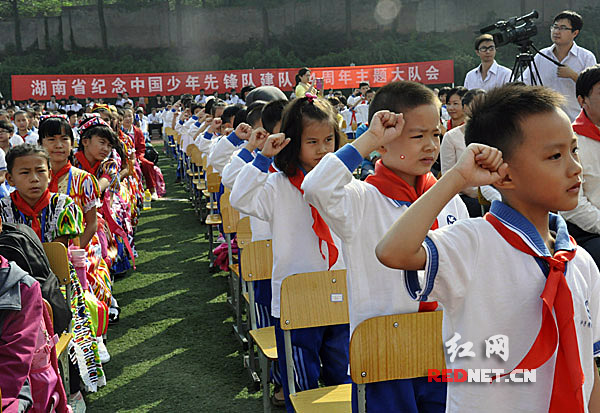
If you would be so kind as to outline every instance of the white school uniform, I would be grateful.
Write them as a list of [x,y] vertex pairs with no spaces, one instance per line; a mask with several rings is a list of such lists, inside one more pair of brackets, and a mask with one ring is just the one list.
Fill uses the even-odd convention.
[[485,79],[482,78],[481,64],[467,73],[464,83],[464,87],[468,89],[474,89],[479,88],[488,91],[492,90],[494,88],[499,87],[509,82],[511,74],[511,70],[506,67],[500,65],[494,60],[486,75]]
[[232,132],[225,138],[219,140],[214,146],[209,154],[207,163],[213,167],[218,173],[222,175],[224,167],[231,161],[232,156],[244,142],[244,141],[239,138],[235,132]]
[[[232,188],[239,173],[246,164],[254,160],[255,155],[246,149],[242,148],[236,150],[230,159],[230,161],[223,169],[221,183],[226,187],[230,189]],[[253,242],[272,239],[271,228],[269,223],[253,216],[249,216]],[[248,215],[240,213],[240,219]]]
[[[280,288],[283,279],[289,275],[300,273],[328,270],[328,248],[324,241],[322,247],[325,259],[321,255],[319,248],[319,241],[312,228],[313,220],[310,207],[298,189],[294,187],[286,176],[281,172],[268,174],[270,159],[258,154],[253,162],[245,165],[240,172],[233,187],[230,198],[232,206],[242,212],[256,217],[270,223],[273,243],[272,297],[271,308],[273,317],[280,318]],[[344,262],[340,253],[332,269],[345,269]],[[332,231],[332,236],[337,249],[341,252],[341,241]]]
[[[347,145],[333,154],[327,154],[306,177],[302,186],[307,202],[315,206],[330,228],[342,240],[344,257],[348,269],[347,276],[349,303],[350,329],[351,333],[359,323],[369,318],[382,315],[417,312],[419,307],[406,292],[402,271],[383,266],[378,260],[375,254],[375,247],[394,222],[407,210],[407,205],[384,196],[375,186],[354,178],[351,172],[362,162],[362,155],[351,145]],[[456,196],[444,208],[438,217],[438,226],[449,225],[458,219],[468,218],[468,212],[460,197]]]
[[12,136],[9,140],[9,142],[12,148],[13,147],[25,143],[21,136],[15,133]]
[[578,153],[580,162],[582,166],[582,172],[583,182],[578,195],[578,204],[575,209],[568,211],[561,211],[560,214],[567,220],[585,231],[600,235],[600,141],[595,140],[582,135],[576,134],[578,138]]
[[25,143],[37,145],[38,144],[39,134],[32,130],[29,130],[26,135],[22,136],[21,137]]
[[[457,357],[452,363],[446,353],[446,368],[459,369],[503,369],[506,373],[515,368],[530,349],[540,329],[542,317],[542,303],[540,296],[547,280],[537,259],[511,246],[490,223],[481,218],[459,221],[453,226],[429,232],[423,244],[427,253],[426,271],[417,280],[408,275],[406,284],[411,294],[417,299],[438,300],[444,307],[444,336],[448,339],[458,332],[461,336],[459,343],[472,342],[475,357]],[[447,412],[539,412],[548,411],[553,382],[555,355],[536,371],[536,383],[448,383]],[[583,393],[586,410],[594,381],[594,355],[600,354],[600,274],[590,255],[582,247],[577,247],[576,256],[567,264],[565,276],[573,298],[574,320],[582,368],[585,376]],[[549,255],[548,250],[534,226],[519,213],[501,202],[495,201],[492,205],[492,212],[534,250],[543,255]],[[486,359],[484,341],[500,333],[509,338],[509,357],[506,362],[494,355]],[[556,249],[572,248],[563,219],[552,214],[550,219],[551,229],[557,228]]]
[[213,146],[219,141],[220,137],[219,135],[214,135],[209,132],[203,132],[195,139],[194,143],[202,153],[206,154],[210,154]]

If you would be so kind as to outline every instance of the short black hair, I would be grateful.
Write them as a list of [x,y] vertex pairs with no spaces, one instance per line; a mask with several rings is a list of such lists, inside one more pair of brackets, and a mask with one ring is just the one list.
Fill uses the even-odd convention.
[[[7,120],[3,120],[1,121],[0,122],[0,129],[2,129],[12,133],[14,132],[14,127],[12,123]],[[8,113],[4,114],[7,115],[8,115]]]
[[478,50],[481,43],[485,41],[491,41],[495,43],[494,40],[493,36],[489,34],[482,34],[476,38],[474,42],[474,46],[475,50]]
[[446,103],[448,103],[449,99],[454,95],[458,95],[461,99],[462,101],[462,97],[468,92],[468,89],[462,86],[456,86],[458,87],[451,88],[449,92],[447,93],[446,98]]
[[38,133],[39,135],[38,143],[42,146],[44,138],[51,136],[60,135],[65,135],[69,136],[72,144],[74,144],[74,137],[72,129],[69,124],[64,118],[58,117],[49,117],[42,121],[39,125]]
[[369,83],[367,82],[360,82],[359,84],[359,88],[363,87],[364,86],[369,86]]
[[600,64],[596,64],[583,70],[579,75],[576,82],[576,97],[588,97],[594,85],[600,82]]
[[261,120],[262,112],[263,107],[268,103],[264,101],[259,100],[254,102],[247,107],[247,112],[246,119],[248,124],[254,128],[259,120]]
[[274,128],[277,123],[281,121],[283,111],[288,102],[287,100],[276,100],[269,103],[263,107],[261,117],[263,128],[270,133],[274,133]]
[[335,150],[339,148],[341,134],[335,110],[326,99],[302,97],[294,99],[285,108],[282,115],[281,132],[291,139],[290,143],[281,150],[275,157],[274,163],[279,170],[289,177],[295,175],[299,167],[298,160],[301,148],[301,139],[304,128],[307,122],[312,121],[329,122],[334,130]]
[[241,107],[232,105],[231,106],[227,106],[224,110],[221,116],[220,115],[223,124],[230,122],[233,124],[232,119],[235,121],[235,118]]
[[564,10],[556,15],[553,20],[554,24],[557,20],[565,19],[569,20],[572,26],[572,31],[581,30],[583,26],[583,20],[581,15],[574,11],[568,10]]
[[388,84],[382,87],[377,91],[373,100],[369,106],[368,120],[371,121],[375,113],[382,110],[388,110],[397,113],[403,113],[422,105],[434,105],[439,108],[439,101],[432,90],[419,83],[406,81],[397,81]]
[[83,140],[90,139],[94,136],[98,136],[107,140],[111,144],[112,148],[116,148],[120,146],[120,142],[116,134],[109,126],[105,125],[96,125],[86,129],[83,133],[80,140],[78,150],[84,152]]
[[540,86],[527,86],[507,84],[506,85],[493,89],[482,99],[476,99],[471,107],[471,117],[467,120],[465,130],[465,144],[480,143],[500,149],[504,159],[510,159],[523,140],[522,124],[529,116],[551,112],[557,109],[564,101],[564,97],[556,91]]
[[461,100],[462,105],[465,106],[469,105],[477,96],[486,94],[485,90],[478,88],[474,88],[476,89],[471,89],[466,92],[463,96]]
[[236,113],[233,125],[234,130],[238,125],[242,123],[247,123],[247,108],[242,106],[241,106],[239,111]]
[[36,144],[26,143],[12,147],[7,153],[5,158],[8,172],[11,174],[14,166],[15,160],[21,157],[33,155],[37,155],[43,158],[47,161],[48,166],[50,169],[50,159],[47,151],[42,147]]

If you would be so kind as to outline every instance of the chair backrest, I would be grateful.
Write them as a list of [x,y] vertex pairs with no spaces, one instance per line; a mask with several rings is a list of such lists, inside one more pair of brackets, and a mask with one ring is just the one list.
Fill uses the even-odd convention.
[[284,330],[349,323],[346,277],[346,270],[332,270],[297,274],[288,276],[282,281],[281,288],[280,314],[281,328]]
[[239,212],[232,207],[229,200],[230,196],[230,190],[226,188],[220,199],[220,213],[221,213],[223,229],[224,233],[229,234],[236,232],[236,231],[240,217],[239,216]]
[[270,240],[266,240],[260,241],[251,242],[245,246],[241,255],[241,268],[243,280],[247,282],[271,279],[273,262],[272,241]]
[[207,176],[206,180],[207,184],[207,188],[208,192],[214,193],[219,192],[220,189],[221,179],[220,175],[217,173],[212,172],[212,173],[207,171]]
[[353,382],[361,384],[390,380],[403,379],[428,376],[428,369],[436,369],[441,370],[445,368],[445,360],[442,333],[443,311],[401,314],[381,316],[365,320],[356,327],[352,335],[350,345],[350,369]]
[[50,319],[54,324],[53,314],[53,310],[49,302],[45,299],[43,299],[43,303],[46,308],[48,313],[50,317]]
[[237,224],[237,239],[238,247],[242,249],[252,242],[252,232],[250,223],[250,219],[247,215],[246,217],[240,219]]
[[168,136],[173,136],[173,132],[174,132],[172,128],[170,127],[165,127],[165,134]]
[[187,156],[191,158],[193,153],[193,147],[194,149],[195,145],[188,145],[185,152]]
[[61,242],[50,242],[48,243],[43,243],[43,246],[52,270],[57,277],[61,285],[70,285],[71,280],[70,277],[70,270],[67,249]]

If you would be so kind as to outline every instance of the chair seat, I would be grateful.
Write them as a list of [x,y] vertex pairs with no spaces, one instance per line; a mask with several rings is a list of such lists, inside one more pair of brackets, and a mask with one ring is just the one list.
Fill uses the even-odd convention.
[[218,203],[215,201],[211,202],[207,202],[206,205],[206,209],[211,210],[209,209],[216,210],[218,209]]
[[243,295],[244,300],[249,304],[250,303],[249,294],[246,292],[244,292]]
[[275,337],[275,326],[271,326],[267,327],[250,331],[250,334],[254,341],[266,357],[271,360],[276,360],[278,357],[276,344]]
[[324,387],[300,392],[290,396],[291,403],[297,413],[310,413],[314,412],[333,413],[349,413],[352,411],[351,402],[351,384],[343,384],[343,385]]
[[231,264],[229,267],[229,268],[232,272],[234,274],[238,277],[239,277],[239,264]]
[[222,224],[222,219],[220,215],[221,214],[212,214],[207,216],[206,221],[205,220],[206,225],[218,225]]
[[67,348],[69,343],[73,336],[73,334],[71,333],[63,333],[60,337],[58,342],[56,345],[56,349],[57,357],[61,357],[60,356]]

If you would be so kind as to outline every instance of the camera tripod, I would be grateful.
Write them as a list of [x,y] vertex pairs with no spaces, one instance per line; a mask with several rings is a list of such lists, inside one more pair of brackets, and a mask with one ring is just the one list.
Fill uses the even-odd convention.
[[519,81],[524,81],[524,73],[529,69],[529,80],[531,85],[543,85],[538,69],[533,56],[530,50],[532,48],[539,54],[547,58],[547,56],[543,55],[536,49],[531,40],[528,40],[518,43],[519,51],[515,58],[515,62],[511,73],[510,82]]

